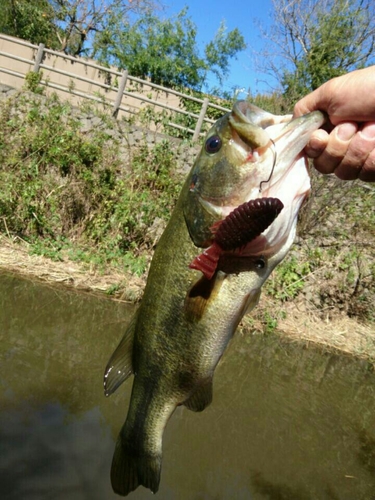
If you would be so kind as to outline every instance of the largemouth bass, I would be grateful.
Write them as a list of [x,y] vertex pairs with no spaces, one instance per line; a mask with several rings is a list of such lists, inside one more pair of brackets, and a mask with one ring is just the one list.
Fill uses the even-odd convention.
[[[291,121],[291,116],[279,117],[266,112],[244,101],[234,103],[232,111],[218,120],[208,133],[201,151],[185,183],[174,211],[155,251],[141,305],[107,365],[104,379],[105,393],[110,396],[133,372],[134,380],[127,418],[118,438],[112,464],[111,479],[114,492],[125,495],[142,485],[154,492],[158,490],[161,471],[163,430],[178,405],[184,405],[192,411],[202,411],[211,403],[214,370],[245,312],[254,308],[259,299],[261,287],[276,265],[284,258],[294,239],[298,211],[310,188],[306,157],[301,153],[312,132],[322,125],[325,116],[318,111]],[[213,265],[208,272],[198,258],[204,253],[215,254]]]

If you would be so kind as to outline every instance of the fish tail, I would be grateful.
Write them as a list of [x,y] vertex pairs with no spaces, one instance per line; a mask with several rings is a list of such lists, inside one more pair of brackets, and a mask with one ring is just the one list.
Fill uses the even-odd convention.
[[149,455],[135,456],[132,452],[132,450],[125,447],[120,434],[117,441],[112,463],[111,474],[111,481],[114,492],[124,497],[141,485],[149,489],[154,493],[158,491],[160,479],[162,454],[153,456]]
[[216,271],[221,251],[221,248],[214,242],[211,246],[205,249],[203,253],[199,255],[190,263],[189,268],[194,269],[201,271],[208,280],[210,280]]

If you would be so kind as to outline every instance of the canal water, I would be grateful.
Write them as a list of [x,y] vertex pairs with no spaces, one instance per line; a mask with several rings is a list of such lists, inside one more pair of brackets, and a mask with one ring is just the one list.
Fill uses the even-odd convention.
[[[165,500],[375,500],[375,375],[370,364],[349,357],[322,353],[317,350],[281,341],[277,336],[244,336],[238,333],[215,373],[213,404],[199,415],[181,407],[173,414],[165,433],[161,484],[156,499]],[[131,385],[130,379],[110,398],[104,398],[102,387],[103,370],[110,355],[120,339],[133,310],[125,304],[27,281],[3,273],[0,277],[0,498],[4,500],[102,500],[118,498],[111,490],[109,475],[114,443],[126,415]],[[130,495],[130,499],[151,499],[153,494],[141,487]]]

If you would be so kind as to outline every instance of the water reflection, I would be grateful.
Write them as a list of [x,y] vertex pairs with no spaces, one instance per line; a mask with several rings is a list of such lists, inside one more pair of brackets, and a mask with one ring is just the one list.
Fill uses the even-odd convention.
[[0,481],[1,497],[17,500],[22,499],[50,499],[115,498],[108,484],[109,464],[113,446],[109,430],[100,425],[101,415],[97,407],[82,414],[77,418],[73,416],[60,404],[43,404],[37,407],[24,404],[17,408],[3,413],[0,417],[0,442],[1,446],[0,465]]
[[[346,357],[320,354],[314,350],[280,342],[276,337],[246,337],[238,335],[216,373],[213,404],[201,414],[194,414],[182,407],[177,410],[168,425],[164,441],[164,457],[161,484],[157,499],[210,500],[303,500],[308,499],[375,500],[375,376],[368,364]],[[3,274],[0,278],[0,492],[3,499],[82,499],[99,500],[117,498],[112,492],[109,480],[109,471],[115,439],[125,417],[131,384],[131,380],[108,400],[102,394],[103,368],[129,318],[129,309],[123,304],[44,286]],[[150,491],[140,488],[129,497],[136,499],[151,498]]]

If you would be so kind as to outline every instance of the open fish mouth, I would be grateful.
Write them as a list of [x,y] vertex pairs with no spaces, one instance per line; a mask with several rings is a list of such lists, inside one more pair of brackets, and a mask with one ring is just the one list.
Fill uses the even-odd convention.
[[280,184],[292,181],[286,189],[298,196],[308,193],[310,187],[307,170],[303,168],[296,169],[291,180],[287,175],[301,158],[306,158],[302,153],[313,131],[317,130],[325,122],[325,115],[319,111],[291,120],[292,115],[277,116],[258,109],[245,101],[239,101],[234,106],[229,118],[233,141],[232,145],[238,154],[240,150],[244,164],[250,164],[249,174],[242,186],[235,186],[233,197],[222,198],[222,199],[200,195],[200,203],[209,213],[219,219],[225,218],[240,204],[257,198],[273,196],[278,197],[275,191],[280,189]]
[[[267,257],[276,254],[287,241],[294,237],[298,211],[310,190],[310,181],[308,173],[307,157],[303,154],[303,150],[313,132],[325,122],[325,115],[319,111],[292,120],[291,115],[283,116],[276,116],[255,108],[243,100],[235,104],[229,119],[236,154],[241,151],[244,164],[250,163],[249,174],[241,186],[237,186],[235,195],[224,200],[200,196],[199,201],[203,208],[218,220],[224,222],[232,217],[240,206],[248,204],[257,199],[277,199],[283,207],[269,226],[260,234],[239,246],[228,251],[224,249],[221,255],[231,255],[236,258],[262,255]],[[259,213],[254,213],[254,217],[259,217]],[[214,236],[212,241],[216,245]]]
[[[234,196],[221,199],[206,197],[202,193],[200,201],[207,211],[221,218],[225,217],[240,204],[250,200],[266,196],[276,196],[275,187],[280,188],[279,184],[291,180],[287,174],[301,158],[307,159],[303,154],[303,150],[308,142],[312,132],[318,129],[325,121],[325,115],[318,110],[293,120],[290,115],[281,116],[273,115],[253,106],[245,101],[240,101],[234,104],[233,110],[229,116],[229,124],[233,138],[232,147],[236,148],[236,153],[240,150],[243,160],[243,166],[249,165],[247,177],[241,186],[234,186]],[[294,172],[293,181],[288,187],[288,191],[294,191],[297,196],[306,188],[308,173],[302,168]],[[299,184],[301,189],[296,189]]]

